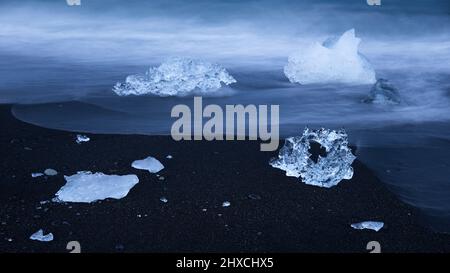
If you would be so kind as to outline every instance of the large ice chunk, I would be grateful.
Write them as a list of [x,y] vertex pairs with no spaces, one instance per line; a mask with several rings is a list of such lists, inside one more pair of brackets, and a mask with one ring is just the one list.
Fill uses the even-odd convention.
[[132,187],[140,181],[136,175],[107,175],[100,172],[96,173],[92,173],[88,171],[82,171],[70,176],[65,176],[66,183],[56,194],[56,200],[62,202],[81,202],[88,203],[109,198],[120,199],[126,196]]
[[398,90],[391,84],[390,84],[388,80],[384,79],[378,79],[376,83],[372,87],[369,96],[363,102],[385,105],[393,104],[397,104],[401,103],[401,99]]
[[[328,188],[337,185],[342,179],[351,179],[353,175],[352,163],[356,157],[352,153],[348,145],[347,135],[344,129],[337,131],[325,129],[313,130],[305,128],[302,136],[291,137],[286,139],[284,147],[281,148],[278,157],[271,160],[270,165],[285,171],[287,176],[301,177],[302,181],[307,184]],[[312,142],[318,144],[326,151],[324,156],[318,155],[316,160],[313,159],[310,151]]]
[[138,169],[147,170],[151,173],[156,173],[160,171],[165,168],[164,167],[163,164],[158,160],[155,158],[150,156],[146,158],[141,160],[137,160],[133,162],[132,163],[132,167]]
[[217,91],[221,88],[222,84],[228,85],[237,82],[223,67],[215,64],[184,58],[171,58],[157,67],[152,67],[143,75],[131,75],[127,77],[124,83],[118,83],[113,87],[113,91],[120,96],[152,94],[160,96],[164,96],[185,95],[192,92],[197,91],[201,93],[212,93]]
[[284,72],[287,78],[293,83],[307,84],[318,83],[337,83],[360,84],[373,84],[376,80],[375,72],[370,64],[365,57],[358,52],[358,48],[361,40],[355,36],[355,29],[350,29],[337,38],[330,38],[321,44],[316,43],[295,53],[288,58],[288,63],[284,68]]
[[383,222],[373,221],[365,221],[363,222],[355,223],[351,224],[351,227],[355,229],[369,229],[373,230],[377,232],[382,228],[383,228],[384,224]]

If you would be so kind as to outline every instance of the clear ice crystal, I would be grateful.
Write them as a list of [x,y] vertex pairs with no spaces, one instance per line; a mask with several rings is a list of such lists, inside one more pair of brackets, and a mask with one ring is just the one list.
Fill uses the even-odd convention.
[[223,67],[216,64],[184,58],[170,58],[159,66],[150,68],[144,75],[140,74],[128,76],[124,83],[118,83],[113,87],[113,91],[119,96],[136,95],[152,94],[160,96],[174,96],[185,95],[197,91],[203,94],[217,92],[222,86],[222,84],[228,85],[237,82]]
[[339,37],[333,37],[328,39],[321,44],[317,43],[302,49],[288,57],[288,63],[284,68],[284,72],[289,81],[293,83],[307,84],[320,83],[336,83],[359,84],[373,84],[376,80],[375,72],[368,60],[358,51],[359,45],[361,40],[355,36],[355,29],[350,29]]
[[52,233],[47,233],[49,234],[44,235],[44,233],[42,229],[40,229],[29,237],[31,238],[29,239],[38,241],[47,242],[52,241],[54,238]]
[[362,222],[350,224],[352,228],[361,230],[362,229],[368,229],[373,230],[377,232],[384,227],[384,223],[383,222],[373,221],[366,221]]
[[[325,129],[313,130],[305,128],[302,136],[298,136],[287,138],[284,145],[280,150],[278,158],[273,158],[270,162],[270,166],[286,171],[286,176],[301,177],[302,181],[306,184],[329,188],[336,185],[343,179],[352,179],[353,173],[352,162],[356,159],[348,145],[348,138],[346,132],[342,129],[337,131]],[[310,151],[312,143],[316,143],[325,149],[326,155],[324,156],[318,155],[317,160],[313,160]]]

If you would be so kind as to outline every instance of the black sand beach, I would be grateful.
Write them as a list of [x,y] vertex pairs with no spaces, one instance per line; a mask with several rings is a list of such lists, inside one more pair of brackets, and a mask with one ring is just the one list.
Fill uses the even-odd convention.
[[[259,152],[259,142],[245,141],[194,141],[174,142],[170,136],[90,135],[91,142],[79,144],[75,142],[76,133],[50,130],[23,123],[12,117],[9,105],[1,105],[0,110],[0,154],[2,159],[0,164],[0,252],[68,252],[65,245],[70,241],[79,241],[83,252],[368,252],[365,247],[369,241],[379,241],[383,252],[450,252],[450,235],[434,233],[421,225],[419,213],[411,207],[399,201],[366,167],[356,160],[353,165],[355,170],[354,177],[330,189],[308,186],[272,167],[267,162],[278,153]],[[39,202],[51,199],[65,181],[63,175],[70,175],[82,170],[112,174],[137,174],[140,181],[125,198],[118,200],[106,200],[90,204]],[[159,159],[166,168],[159,173],[165,178],[161,181],[153,174],[131,168],[131,162],[151,155]],[[366,220],[377,220],[385,222],[385,227],[379,232],[352,229],[349,224]],[[40,229],[54,233],[53,242],[40,242],[29,240],[30,235]],[[32,178],[30,173],[41,172],[47,168],[58,170],[58,176]],[[232,206],[222,207],[223,201],[229,201]],[[161,202],[160,197],[167,197],[168,203]],[[165,159],[170,154],[174,159]]]

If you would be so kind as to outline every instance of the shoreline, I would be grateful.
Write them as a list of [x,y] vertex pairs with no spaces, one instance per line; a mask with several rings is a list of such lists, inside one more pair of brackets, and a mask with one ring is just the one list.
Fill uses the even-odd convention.
[[[420,224],[420,214],[416,209],[402,202],[357,159],[353,162],[354,176],[329,189],[306,185],[267,164],[270,158],[276,156],[278,152],[259,152],[260,141],[173,141],[170,136],[87,134],[92,140],[78,145],[75,141],[76,133],[47,129],[21,122],[11,115],[10,105],[0,105],[0,118],[2,126],[0,137],[2,180],[0,184],[0,252],[68,252],[65,247],[69,241],[79,241],[83,252],[331,252],[369,252],[366,248],[368,241],[379,241],[382,252],[450,252],[450,235],[434,233]],[[136,174],[140,181],[124,198],[117,200],[109,199],[89,204],[41,202],[51,200],[65,181],[63,175],[72,175],[78,171],[102,172],[106,174]],[[153,174],[131,168],[131,161],[154,155],[166,168],[159,173],[165,180],[160,180]],[[366,220],[383,221],[386,226],[378,232],[352,229],[349,224]],[[52,232],[55,238],[50,242],[31,241],[28,237],[39,229],[44,229],[44,233]],[[41,172],[49,167],[58,171],[58,175],[32,178],[30,173]],[[224,201],[230,202],[230,207],[221,207]],[[167,203],[160,202],[161,197],[167,198]]]

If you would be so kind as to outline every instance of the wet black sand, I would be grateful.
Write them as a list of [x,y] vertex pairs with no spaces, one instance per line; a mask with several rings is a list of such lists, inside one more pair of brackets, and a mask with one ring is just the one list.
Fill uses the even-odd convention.
[[[20,122],[10,115],[10,106],[4,104],[0,109],[1,130],[0,135],[0,252],[67,252],[66,245],[69,241],[79,241],[83,252],[368,252],[365,245],[370,241],[379,241],[383,252],[450,252],[450,235],[434,233],[420,225],[418,211],[401,202],[359,161],[354,162],[355,174],[352,180],[341,182],[338,186],[328,189],[305,185],[268,165],[269,159],[278,153],[260,152],[258,142],[208,142],[204,141],[175,142],[168,136],[90,135],[91,141],[80,145],[75,142],[75,133],[44,129]],[[109,174],[137,174],[141,180],[122,200],[109,200],[88,204],[73,204],[48,203],[41,205],[39,201],[50,200],[64,183],[63,174],[70,175],[82,170],[99,171]],[[131,161],[153,155],[166,166],[160,173],[165,179],[161,182],[154,174],[130,168]],[[350,223],[365,220],[385,221],[385,227],[379,232],[351,229]],[[55,235],[53,242],[36,242],[29,239],[30,235],[41,228]],[[59,172],[58,176],[31,178],[31,172],[40,172],[51,167]],[[224,201],[232,202],[230,207],[221,207]],[[169,200],[165,204],[159,200],[163,196]],[[165,159],[169,153],[174,159]]]

